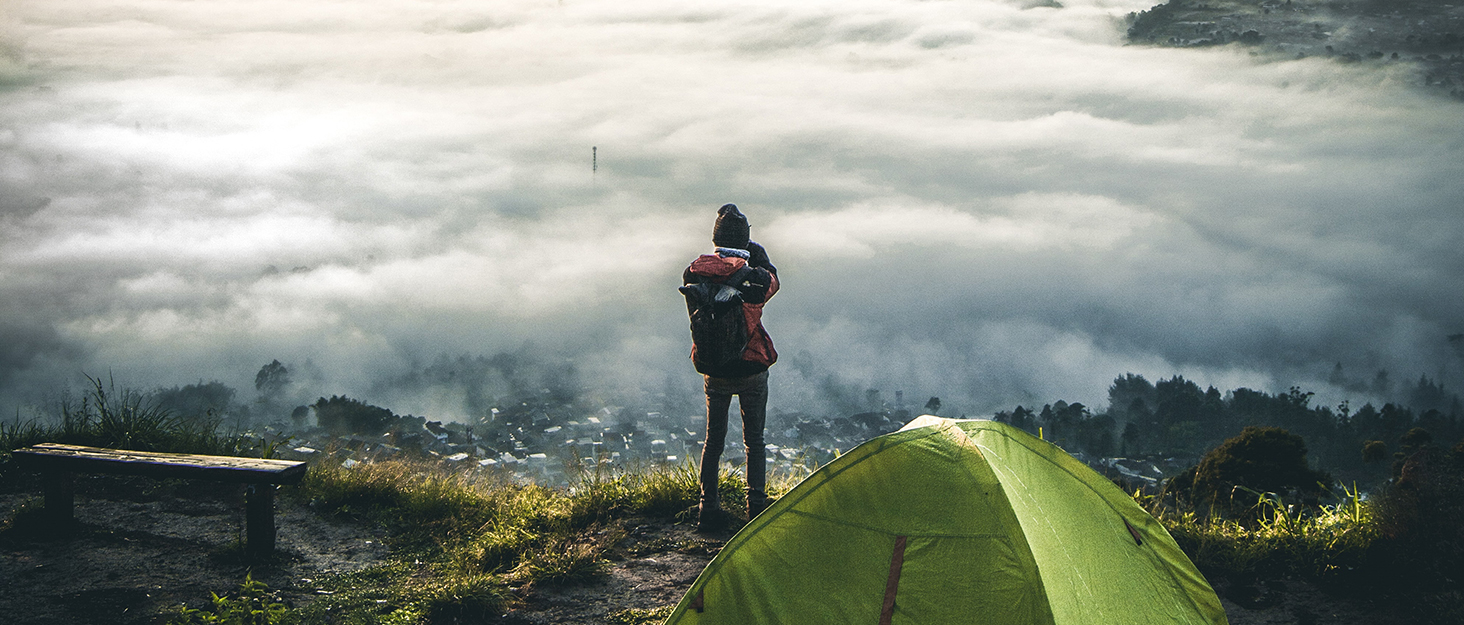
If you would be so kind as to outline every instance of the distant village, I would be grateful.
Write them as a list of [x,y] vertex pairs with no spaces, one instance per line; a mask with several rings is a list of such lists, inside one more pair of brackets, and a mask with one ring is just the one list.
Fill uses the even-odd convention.
[[[413,416],[391,417],[380,434],[345,433],[342,421],[274,423],[252,433],[274,448],[276,457],[307,460],[330,454],[346,466],[408,452],[438,457],[445,463],[494,470],[526,482],[566,485],[577,479],[581,471],[612,470],[655,464],[695,463],[700,456],[704,433],[705,415],[673,415],[605,407],[592,414],[575,414],[571,405],[523,401],[513,406],[494,408],[475,423],[433,421]],[[895,431],[911,418],[908,410],[895,409],[824,420],[800,420],[794,426],[765,432],[770,470],[806,473],[874,436]],[[735,464],[746,462],[734,407],[725,460]]]
[[[493,408],[475,423],[444,422],[413,416],[380,416],[374,421],[381,433],[346,432],[352,419],[341,412],[387,411],[337,396],[313,406],[316,424],[301,418],[292,423],[276,422],[245,434],[256,438],[278,458],[340,463],[344,467],[406,454],[439,458],[444,465],[544,485],[570,486],[597,470],[605,474],[652,465],[696,465],[704,442],[704,414],[676,415],[606,407],[590,414],[576,414],[572,405],[547,401],[519,401],[517,405]],[[867,440],[897,430],[920,413],[904,408],[902,393],[896,392],[896,404],[846,417],[794,419],[788,427],[771,427],[765,434],[769,473],[804,475]],[[1190,459],[1155,460],[1089,457],[1077,450],[1073,455],[1101,472],[1136,486],[1156,486],[1164,476],[1181,470]],[[724,460],[736,466],[746,462],[738,421],[734,407]],[[924,406],[932,412],[941,406],[938,398],[931,398]]]

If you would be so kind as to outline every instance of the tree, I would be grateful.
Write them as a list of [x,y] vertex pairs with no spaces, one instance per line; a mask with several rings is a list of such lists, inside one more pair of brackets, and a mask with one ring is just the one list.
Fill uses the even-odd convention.
[[1362,450],[1362,458],[1364,463],[1376,463],[1386,458],[1388,454],[1388,449],[1385,442],[1377,440],[1369,440],[1364,443]]
[[1104,414],[1082,420],[1077,424],[1079,447],[1089,453],[1100,457],[1113,456],[1115,449],[1115,422],[1111,416]]
[[316,413],[318,423],[332,432],[338,434],[363,433],[378,434],[387,429],[396,420],[396,416],[389,410],[342,396],[333,396],[328,400],[322,397],[312,406]]
[[235,390],[217,381],[205,383],[201,382],[169,389],[160,389],[151,393],[151,399],[157,405],[173,414],[188,418],[213,416],[217,417],[230,411],[235,394]]
[[1230,507],[1233,512],[1243,511],[1253,505],[1254,499],[1235,493],[1238,486],[1261,492],[1271,492],[1283,495],[1293,491],[1306,496],[1316,496],[1329,487],[1333,480],[1329,474],[1308,467],[1306,445],[1302,438],[1281,428],[1252,426],[1244,429],[1238,436],[1228,439],[1204,455],[1198,464],[1174,480],[1174,491],[1187,495],[1198,507],[1212,503]]
[[1386,397],[1391,389],[1391,383],[1389,379],[1389,375],[1386,369],[1380,369],[1377,373],[1373,381],[1371,390],[1375,394],[1381,397]]
[[303,426],[309,415],[310,407],[306,405],[301,405],[296,407],[292,410],[291,417],[292,421],[298,426]]
[[260,395],[267,399],[273,399],[283,392],[291,381],[289,370],[277,359],[263,366],[257,374],[255,380],[255,386]]
[[1196,384],[1179,376],[1154,384],[1156,405],[1154,415],[1155,433],[1160,439],[1159,451],[1167,453],[1174,451],[1197,451],[1204,448],[1198,439],[1202,429],[1199,421],[1205,407],[1205,395]]
[[1119,421],[1125,423],[1133,420],[1128,411],[1130,407],[1134,405],[1134,400],[1142,400],[1144,406],[1152,406],[1156,404],[1155,391],[1155,386],[1148,382],[1143,376],[1127,373],[1115,379],[1108,392],[1109,404],[1109,414]]
[[1010,413],[1003,411],[996,413],[994,420],[1009,424],[1034,434],[1036,433],[1036,426],[1033,412],[1019,405]]

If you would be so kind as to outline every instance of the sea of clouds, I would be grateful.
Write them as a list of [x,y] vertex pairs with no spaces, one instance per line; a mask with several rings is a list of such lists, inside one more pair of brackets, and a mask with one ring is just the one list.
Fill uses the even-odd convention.
[[1185,51],[1123,45],[1123,16],[1150,1],[867,0],[691,3],[662,0],[10,1],[0,22],[0,409],[26,410],[92,374],[140,388],[220,380],[251,396],[258,368],[276,358],[293,368],[305,395],[346,394],[402,412],[466,419],[464,402],[404,381],[440,359],[513,352],[577,372],[577,385],[613,404],[671,395],[693,404],[700,384],[686,357],[690,342],[677,285],[684,264],[707,248],[717,206],[739,203],[785,283],[764,317],[784,360],[774,368],[772,408],[821,414],[850,408],[872,387],[916,405],[939,395],[951,417],[1062,399],[1102,407],[1110,380],[1124,372],[1278,391],[1300,384],[1326,401],[1382,399],[1328,380],[1338,363],[1359,382],[1386,368],[1395,380],[1464,384],[1464,359],[1445,337],[1464,331],[1464,105],[1422,92],[1407,68],[1269,59],[1236,47]]

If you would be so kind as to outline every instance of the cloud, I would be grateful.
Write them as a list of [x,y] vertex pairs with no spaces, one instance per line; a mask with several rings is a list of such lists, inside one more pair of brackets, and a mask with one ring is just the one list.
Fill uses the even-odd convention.
[[1341,397],[1325,380],[1338,361],[1356,378],[1385,367],[1399,379],[1438,375],[1457,388],[1464,365],[1445,339],[1464,325],[1451,295],[1464,288],[1460,105],[1407,89],[1396,69],[1252,57],[1237,49],[1175,50],[1122,46],[1120,17],[1148,4],[1132,1],[914,3],[895,0],[693,5],[664,2],[378,2],[30,3],[13,8],[0,38],[0,299],[6,301],[0,402],[23,403],[74,381],[78,372],[116,371],[122,383],[169,386],[216,378],[244,390],[264,362],[311,363],[315,393],[385,394],[399,412],[452,413],[461,392],[399,384],[445,358],[535,351],[545,363],[571,362],[585,392],[618,403],[695,395],[683,309],[675,288],[682,266],[707,246],[715,206],[737,201],[780,268],[786,288],[768,307],[767,324],[786,360],[775,368],[774,407],[816,413],[845,409],[870,387],[940,398],[950,409],[971,414],[1060,399],[1102,406],[1108,381],[1125,371],[1279,390],[1296,383]]

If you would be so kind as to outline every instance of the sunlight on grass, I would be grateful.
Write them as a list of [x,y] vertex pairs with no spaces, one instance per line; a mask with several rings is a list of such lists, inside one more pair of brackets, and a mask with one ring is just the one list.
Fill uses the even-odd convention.
[[[696,504],[699,491],[696,466],[690,461],[676,465],[649,465],[625,471],[586,471],[567,489],[515,482],[504,473],[451,471],[441,463],[423,459],[364,462],[347,469],[331,462],[314,465],[302,484],[290,494],[323,514],[385,526],[390,532],[394,563],[344,575],[326,576],[313,582],[321,597],[297,611],[304,622],[391,623],[401,624],[484,620],[499,615],[513,604],[510,588],[526,586],[566,586],[594,581],[608,570],[607,552],[625,537],[615,520],[639,515],[670,520]],[[744,505],[746,482],[739,471],[725,470],[718,476],[724,504],[735,510]],[[770,492],[775,495],[785,492],[810,471],[799,469],[770,476]],[[625,618],[640,618],[626,611]]]
[[614,613],[607,617],[607,622],[613,625],[653,625],[663,622],[674,610],[675,605],[666,605],[655,608],[647,609],[627,609]]
[[1223,518],[1216,513],[1202,514],[1192,511],[1177,511],[1141,494],[1135,498],[1161,521],[1180,546],[1201,569],[1229,575],[1266,574],[1297,574],[1314,579],[1327,579],[1363,565],[1369,549],[1378,535],[1370,504],[1361,500],[1357,490],[1345,490],[1337,503],[1310,508],[1285,504],[1276,494],[1251,492],[1257,499],[1255,519]]

